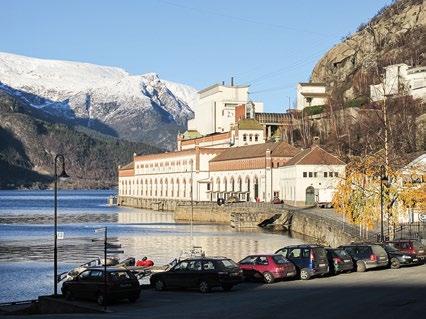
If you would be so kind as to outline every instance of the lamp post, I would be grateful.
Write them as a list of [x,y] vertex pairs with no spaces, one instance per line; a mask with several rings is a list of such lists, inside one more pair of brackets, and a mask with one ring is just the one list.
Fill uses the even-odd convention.
[[[58,277],[57,262],[57,225],[57,197],[58,179],[65,179],[69,177],[65,171],[65,157],[61,154],[56,154],[54,162],[54,296],[57,296],[57,284],[58,280],[57,275]],[[58,161],[60,158],[62,162],[62,172],[58,175],[57,171]]]
[[383,189],[383,182],[387,181],[388,179],[386,175],[386,169],[384,165],[381,165],[380,168],[380,186],[381,206],[381,211],[380,220],[381,224],[380,227],[381,231],[380,235],[381,235],[380,241],[383,242],[384,240],[384,208]]

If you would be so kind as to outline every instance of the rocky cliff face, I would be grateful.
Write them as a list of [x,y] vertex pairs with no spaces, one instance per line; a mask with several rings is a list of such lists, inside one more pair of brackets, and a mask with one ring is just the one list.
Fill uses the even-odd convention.
[[425,2],[421,0],[401,0],[395,2],[379,11],[368,23],[360,25],[357,32],[347,37],[343,41],[332,48],[316,65],[311,76],[311,82],[324,82],[330,85],[333,92],[340,98],[351,99],[360,96],[368,96],[369,85],[380,83],[380,76],[383,67],[391,64],[404,63],[411,65],[426,65],[426,21]]
[[0,90],[14,96],[18,97],[34,108],[62,119],[73,125],[78,124],[109,135],[133,141],[149,143],[165,148],[174,148],[178,131],[185,131],[188,120],[194,116],[191,107],[196,102],[196,91],[193,87],[162,80],[155,72],[142,75],[130,75],[123,69],[76,62],[38,59],[0,52]]

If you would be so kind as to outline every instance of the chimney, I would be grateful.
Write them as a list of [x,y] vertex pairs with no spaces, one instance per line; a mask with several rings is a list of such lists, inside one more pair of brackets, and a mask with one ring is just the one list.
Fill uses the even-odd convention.
[[234,77],[231,77],[231,86],[234,86]]

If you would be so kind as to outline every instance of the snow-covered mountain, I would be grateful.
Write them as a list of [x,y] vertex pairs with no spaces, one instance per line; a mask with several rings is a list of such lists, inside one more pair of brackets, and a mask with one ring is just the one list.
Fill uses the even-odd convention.
[[119,68],[76,62],[38,59],[0,52],[0,88],[20,98],[32,106],[71,122],[87,126],[105,133],[136,141],[150,142],[160,146],[170,148],[174,146],[177,130],[186,130],[187,120],[193,117],[192,107],[196,101],[196,90],[189,86],[160,79],[158,75],[154,73],[139,75],[131,75],[124,70]]

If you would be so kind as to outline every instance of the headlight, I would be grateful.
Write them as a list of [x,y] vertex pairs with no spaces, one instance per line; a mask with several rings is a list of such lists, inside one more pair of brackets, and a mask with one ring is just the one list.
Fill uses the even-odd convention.
[[407,259],[411,259],[412,257],[407,255],[403,255],[402,258]]

